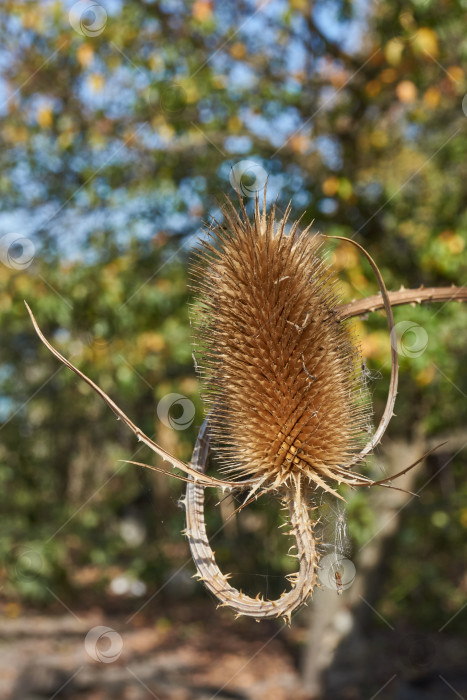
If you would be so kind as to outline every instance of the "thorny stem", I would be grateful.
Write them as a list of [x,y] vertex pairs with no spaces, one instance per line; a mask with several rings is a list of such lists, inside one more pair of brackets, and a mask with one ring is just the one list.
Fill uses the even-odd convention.
[[[393,306],[408,304],[412,305],[433,302],[448,301],[456,301],[463,302],[467,301],[467,287],[460,287],[452,286],[450,287],[431,288],[405,289],[403,287],[398,291],[388,292],[390,304]],[[384,301],[381,295],[374,295],[345,304],[336,308],[336,313],[339,320],[343,320],[378,310],[384,308]]]
[[[219,606],[230,606],[238,615],[253,617],[257,620],[282,617],[289,625],[292,613],[304,604],[312,594],[317,581],[317,573],[320,556],[313,528],[316,523],[312,523],[309,516],[310,507],[306,498],[299,488],[288,489],[284,498],[284,503],[289,509],[292,528],[291,532],[296,538],[297,559],[300,563],[299,571],[287,577],[293,584],[291,589],[275,600],[264,600],[259,595],[253,599],[227,583],[231,574],[223,574],[215,560],[215,554],[210,545],[206,530],[204,514],[204,486],[187,478],[186,498],[180,500],[180,504],[186,508],[186,528],[184,532],[188,540],[193,560],[197,570],[196,577],[204,583],[220,602]],[[201,473],[205,470],[209,449],[209,434],[208,417],[199,430],[190,466]],[[362,486],[383,485],[405,473],[437,449],[439,445],[430,450],[400,473],[376,482],[349,472],[355,478],[353,484]]]
[[[204,518],[204,488],[199,484],[188,481],[185,499],[180,502],[185,506],[187,523],[186,534],[199,579],[204,581],[208,589],[221,601],[219,605],[232,607],[237,614],[262,619],[282,617],[290,624],[292,612],[301,606],[311,594],[316,583],[319,556],[313,531],[313,527],[309,517],[309,507],[305,498],[296,491],[288,490],[284,501],[289,508],[293,535],[296,537],[297,555],[300,564],[299,571],[290,577],[293,584],[291,589],[276,600],[263,600],[259,595],[255,598],[251,598],[227,583],[229,576],[222,573],[217,564],[207,536]],[[204,472],[209,449],[209,435],[208,420],[206,419],[200,430],[193,454],[191,465],[197,471]]]

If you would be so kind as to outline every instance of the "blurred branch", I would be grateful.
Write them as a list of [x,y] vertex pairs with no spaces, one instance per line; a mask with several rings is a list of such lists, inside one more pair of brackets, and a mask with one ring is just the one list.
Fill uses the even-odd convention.
[[361,61],[342,50],[340,46],[329,40],[317,26],[311,14],[305,18],[310,35],[314,35],[318,37],[323,44],[326,50],[330,55],[344,63],[344,64],[353,68],[360,68],[361,64]]

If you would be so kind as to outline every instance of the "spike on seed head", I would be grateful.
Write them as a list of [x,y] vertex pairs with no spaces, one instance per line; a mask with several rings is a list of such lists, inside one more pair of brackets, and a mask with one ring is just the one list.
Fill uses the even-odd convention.
[[192,276],[199,298],[198,311],[193,324],[201,351],[201,373],[204,383],[204,399],[211,411],[210,419],[213,449],[228,472],[264,479],[264,487],[300,489],[310,483],[326,488],[326,480],[346,480],[335,469],[349,466],[356,451],[364,442],[370,409],[367,395],[362,389],[357,370],[361,363],[352,330],[347,324],[338,322],[335,309],[339,302],[336,276],[319,254],[323,238],[288,223],[290,205],[280,223],[275,221],[275,206],[267,216],[264,208],[261,216],[257,199],[255,213],[250,222],[242,203],[241,216],[229,200],[223,211],[225,223],[212,228],[197,254]]

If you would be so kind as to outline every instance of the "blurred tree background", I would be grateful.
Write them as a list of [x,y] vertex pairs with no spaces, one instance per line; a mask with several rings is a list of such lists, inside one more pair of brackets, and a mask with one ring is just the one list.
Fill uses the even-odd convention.
[[[190,342],[187,271],[189,253],[226,194],[235,197],[231,174],[235,173],[248,208],[268,176],[268,204],[277,197],[280,211],[292,200],[293,215],[331,235],[354,236],[378,262],[389,289],[466,283],[467,182],[467,3],[463,0],[360,0],[278,0],[250,2],[107,0],[74,2],[5,0],[0,7],[0,245],[0,504],[1,582],[6,614],[15,617],[24,605],[54,603],[53,593],[69,600],[148,595],[173,577],[176,595],[205,595],[201,586],[189,584],[188,548],[180,533],[184,516],[177,506],[180,483],[117,461],[151,459],[102,402],[42,347],[30,324],[22,301],[26,298],[53,344],[109,393],[142,429],[183,459],[188,459],[203,413]],[[467,412],[466,309],[455,303],[394,309],[399,329],[416,328],[416,345],[402,332],[400,343],[401,386],[387,439],[456,436],[451,455],[430,459],[421,477],[422,495],[404,511],[380,593],[380,604],[389,620],[405,619],[410,626],[437,628],[460,608],[466,595],[465,550],[467,515],[463,434]],[[213,495],[207,512],[210,531],[225,525],[215,541],[219,557],[247,590],[277,593],[283,573],[294,569],[279,531],[280,511],[265,499],[230,522]],[[384,313],[357,322],[368,369],[376,416],[380,415],[388,386],[389,348]],[[344,301],[378,292],[371,269],[347,245],[333,246],[327,255],[341,272]],[[187,398],[197,412],[186,430],[174,430],[156,414],[161,399],[172,392]],[[350,497],[350,532],[359,547],[372,535],[373,521],[366,493]],[[465,623],[461,615],[451,623],[453,632]],[[416,571],[407,572],[407,561],[417,562]]]

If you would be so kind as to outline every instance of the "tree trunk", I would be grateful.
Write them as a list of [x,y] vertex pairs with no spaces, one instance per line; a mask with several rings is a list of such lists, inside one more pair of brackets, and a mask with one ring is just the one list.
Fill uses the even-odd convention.
[[[352,556],[357,573],[354,582],[342,595],[337,595],[335,590],[321,589],[315,591],[311,608],[307,644],[302,660],[302,675],[305,688],[310,698],[331,698],[335,700],[361,697],[360,690],[372,664],[372,650],[363,629],[370,616],[375,614],[370,606],[374,606],[383,574],[387,546],[399,526],[402,510],[414,497],[408,493],[382,488],[374,488],[368,493],[376,524],[373,537]],[[422,437],[417,437],[409,443],[402,441],[394,441],[387,445],[378,461],[382,462],[388,475],[395,473],[421,456],[426,449]],[[398,479],[396,486],[409,491],[413,490],[417,476],[422,468],[421,463]]]

